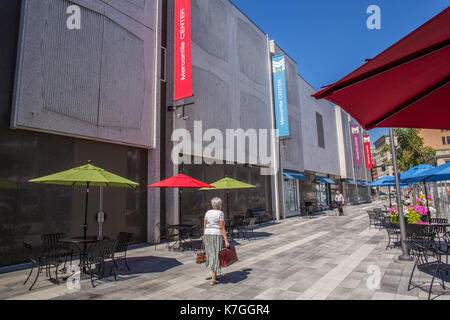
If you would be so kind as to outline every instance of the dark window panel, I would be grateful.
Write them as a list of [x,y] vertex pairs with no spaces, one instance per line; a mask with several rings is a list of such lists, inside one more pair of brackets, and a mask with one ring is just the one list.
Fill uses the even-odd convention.
[[323,120],[322,115],[316,112],[316,120],[318,139],[318,143],[319,147],[325,148],[324,141],[324,135],[323,124]]

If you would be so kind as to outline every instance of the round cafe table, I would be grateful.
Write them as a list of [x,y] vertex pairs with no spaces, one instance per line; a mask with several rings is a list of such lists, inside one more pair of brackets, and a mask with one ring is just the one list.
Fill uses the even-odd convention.
[[[82,273],[88,273],[88,271],[86,271],[86,258],[88,253],[87,248],[89,244],[92,244],[102,240],[97,240],[97,236],[90,236],[86,237],[86,241],[83,236],[76,236],[78,237],[65,238],[58,241],[61,243],[66,244],[72,246],[76,248],[80,255],[80,261],[79,266],[81,274]],[[109,238],[107,237],[103,237],[103,239],[107,240]]]
[[[169,250],[176,251],[183,251],[185,250],[183,246],[183,244],[185,244],[191,248],[192,251],[192,244],[186,241],[184,237],[185,236],[189,237],[192,233],[193,225],[182,224],[178,224],[176,225],[168,225],[167,227],[173,235],[177,234],[178,235],[178,239],[176,240],[172,246],[169,246]],[[179,245],[176,247],[177,243]]]

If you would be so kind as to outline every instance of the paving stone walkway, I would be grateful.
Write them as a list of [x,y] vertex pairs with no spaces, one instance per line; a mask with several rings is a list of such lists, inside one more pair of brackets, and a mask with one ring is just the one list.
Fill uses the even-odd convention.
[[[426,299],[431,276],[417,271],[413,280],[417,287],[408,292],[407,287],[413,263],[398,262],[397,258],[402,251],[398,248],[386,250],[387,234],[385,230],[368,229],[367,208],[382,207],[380,203],[346,207],[344,217],[323,215],[310,218],[298,217],[289,218],[279,223],[268,224],[255,229],[256,241],[240,240],[236,247],[240,261],[227,268],[222,269],[221,284],[210,287],[208,280],[210,274],[203,265],[196,264],[194,252],[169,252],[164,244],[153,246],[145,246],[129,251],[130,273],[120,262],[119,281],[114,281],[113,277],[96,281],[96,287],[92,288],[89,278],[81,279],[81,290],[69,289],[64,282],[57,286],[45,278],[43,272],[32,291],[22,284],[28,275],[29,269],[0,274],[0,299],[113,299],[236,300],[280,299],[285,300],[326,299],[391,300]],[[450,299],[450,290],[443,291],[438,278],[434,285],[432,299]],[[450,275],[445,279],[450,287]]]

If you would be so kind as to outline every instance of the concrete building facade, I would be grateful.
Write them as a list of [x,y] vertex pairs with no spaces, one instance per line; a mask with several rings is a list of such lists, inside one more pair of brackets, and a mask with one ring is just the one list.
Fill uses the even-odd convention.
[[[115,238],[120,231],[133,233],[132,243],[152,241],[154,212],[159,212],[159,201],[156,193],[147,193],[146,186],[148,181],[159,180],[160,54],[160,38],[162,15],[160,0],[145,0],[133,3],[119,0],[92,1],[40,0],[1,1],[0,16],[5,27],[0,36],[3,52],[2,61],[0,115],[0,148],[2,169],[0,175],[1,236],[0,265],[23,262],[26,256],[22,241],[26,240],[34,246],[41,246],[40,235],[46,233],[62,233],[73,236],[82,234],[85,191],[82,187],[32,184],[28,180],[82,165],[91,160],[93,164],[139,183],[137,189],[106,188],[104,195],[104,210],[108,216],[103,227],[103,233]],[[91,188],[88,212],[88,235],[96,235],[98,230],[95,214],[99,209],[99,188]],[[68,27],[72,14],[80,15],[80,29]]]
[[[162,226],[181,222],[199,226],[213,196],[220,196],[226,202],[227,218],[256,216],[261,221],[324,210],[332,205],[336,189],[345,192],[347,202],[370,201],[365,188],[356,184],[368,181],[367,169],[353,166],[350,125],[356,122],[340,108],[310,96],[316,91],[297,73],[301,67],[278,46],[271,46],[270,37],[228,0],[192,0],[192,67],[194,96],[180,101],[173,101],[174,75],[174,0],[38,0],[19,0],[0,3],[0,13],[6,31],[0,35],[4,57],[0,83],[0,206],[2,213],[0,217],[0,265],[23,262],[26,257],[21,245],[24,239],[39,247],[42,233],[63,233],[74,236],[81,234],[84,188],[30,184],[28,180],[81,165],[91,159],[95,165],[140,183],[137,189],[106,188],[104,202],[107,218],[103,233],[114,238],[119,231],[133,232],[133,243],[147,242],[154,243],[160,240]],[[272,130],[274,126],[271,56],[285,54],[290,136],[280,142],[268,135],[258,137],[258,144],[266,145],[269,162],[264,162],[250,141],[251,132],[243,142],[235,140],[212,153],[205,152],[212,141],[209,130],[227,138],[227,130]],[[256,186],[252,189],[237,192],[163,189],[146,189],[147,185],[172,176],[182,172],[208,184],[227,176]],[[88,235],[97,234],[98,189],[92,188],[88,211]],[[80,9],[81,29],[67,28],[71,5]],[[180,142],[174,133],[181,131],[189,134],[192,147],[173,152]],[[281,165],[278,175],[263,175],[261,169],[273,169],[278,161]],[[242,158],[231,157],[240,149],[244,150]],[[174,158],[185,159],[184,163],[173,162]]]
[[450,130],[441,130],[423,129],[419,130],[419,136],[423,138],[424,142],[424,145],[433,148],[436,152],[436,157],[428,162],[430,165],[439,166],[448,162],[450,162]]

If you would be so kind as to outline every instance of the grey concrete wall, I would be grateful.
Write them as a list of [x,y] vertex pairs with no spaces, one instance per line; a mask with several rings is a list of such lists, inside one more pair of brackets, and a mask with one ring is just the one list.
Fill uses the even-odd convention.
[[[219,129],[225,138],[226,129],[271,129],[270,112],[270,86],[268,74],[266,35],[260,30],[227,0],[192,0],[192,37],[193,91],[195,96],[183,102],[196,102],[185,109],[187,120],[183,120],[175,117],[175,125],[168,123],[168,127],[172,126],[171,130],[178,128],[186,128],[193,134],[194,121],[202,121],[203,131],[212,128]],[[173,1],[169,1],[168,58],[168,102],[173,102],[173,35]],[[257,154],[250,154],[247,142],[246,151],[246,163],[260,164],[256,159]],[[223,148],[223,158],[232,161],[236,159],[226,158],[226,148]],[[270,140],[268,136],[267,141],[269,155],[270,153]],[[172,116],[168,116],[168,121],[172,122]],[[210,142],[204,142],[203,147],[207,146]]]
[[[298,76],[298,85],[300,97],[301,121],[301,131],[303,143],[303,147],[304,169],[326,174],[340,175],[340,166],[338,157],[339,153],[337,144],[336,121],[334,108],[331,104],[324,100],[317,100],[311,96],[315,91],[304,79]],[[324,148],[318,146],[318,136],[316,122],[316,112],[322,115],[323,122],[324,136]]]
[[[19,46],[19,56],[12,127],[41,131],[150,148],[154,148],[154,113],[156,105],[154,76],[155,64],[155,54],[159,54],[159,49],[155,50],[156,10],[156,0],[76,0],[72,1],[62,0],[23,0],[23,6],[21,36]],[[73,3],[81,7],[81,30],[69,30],[65,24],[69,16],[65,11]]]

